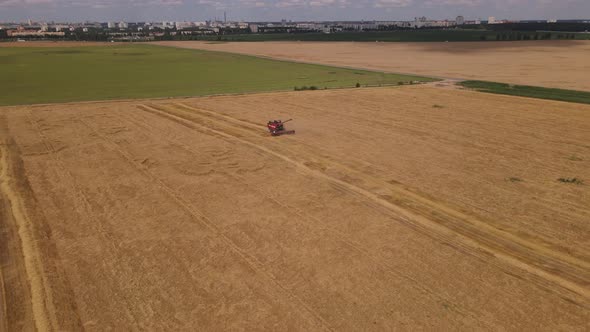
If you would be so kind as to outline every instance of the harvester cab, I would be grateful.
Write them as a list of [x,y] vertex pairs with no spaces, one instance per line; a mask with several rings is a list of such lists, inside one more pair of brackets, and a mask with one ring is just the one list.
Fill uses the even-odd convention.
[[296,132],[293,130],[286,130],[284,126],[284,124],[290,121],[292,121],[292,119],[291,119],[283,121],[281,120],[276,120],[268,121],[267,126],[267,127],[269,131],[272,136],[278,136],[288,134],[293,134]]

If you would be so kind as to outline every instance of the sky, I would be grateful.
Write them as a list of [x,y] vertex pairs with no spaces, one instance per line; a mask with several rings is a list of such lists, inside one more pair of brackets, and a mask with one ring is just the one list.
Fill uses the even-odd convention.
[[229,20],[259,21],[302,20],[410,20],[421,15],[435,19],[453,19],[460,14],[467,19],[486,18],[493,16],[499,19],[590,19],[590,0],[0,0],[0,21],[9,21],[18,22],[30,19],[34,21],[122,21],[202,21],[213,18],[223,18],[225,10]]

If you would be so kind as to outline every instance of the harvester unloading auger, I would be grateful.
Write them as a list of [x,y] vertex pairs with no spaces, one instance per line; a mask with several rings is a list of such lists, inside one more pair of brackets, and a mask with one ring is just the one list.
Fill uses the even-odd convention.
[[291,134],[295,134],[295,130],[287,130],[284,128],[284,124],[292,120],[293,119],[289,119],[284,121],[278,120],[274,120],[270,121],[267,123],[267,127],[269,131],[272,136],[277,136]]

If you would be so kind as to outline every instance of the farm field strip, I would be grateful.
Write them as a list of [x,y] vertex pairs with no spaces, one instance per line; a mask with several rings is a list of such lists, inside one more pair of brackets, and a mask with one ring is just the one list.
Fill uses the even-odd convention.
[[[585,242],[588,186],[557,183],[555,174],[559,171],[587,179],[590,155],[583,139],[590,131],[585,104],[563,111],[560,103],[416,86],[412,87],[279,93],[175,100],[49,105],[0,108],[6,126],[0,127],[3,144],[11,140],[10,160],[21,160],[24,170],[16,184],[28,183],[36,200],[26,200],[27,211],[42,211],[52,235],[37,239],[41,245],[50,242],[58,254],[39,260],[63,272],[46,274],[50,290],[61,295],[64,279],[72,295],[54,299],[50,315],[59,327],[100,329],[137,326],[144,329],[180,329],[198,326],[204,329],[248,328],[309,330],[388,329],[416,326],[451,329],[550,328],[565,324],[581,328],[588,320],[590,270]],[[265,134],[264,119],[289,115],[298,134],[275,138]],[[27,321],[21,313],[7,322],[8,328]],[[521,176],[521,182],[505,181],[508,176]],[[15,280],[5,279],[7,289]],[[8,292],[8,304],[16,299]],[[470,106],[483,105],[483,111]]]
[[428,82],[434,79],[408,75],[401,75],[280,61],[228,53],[168,48],[152,45],[135,45],[120,44],[100,47],[92,46],[77,46],[63,47],[58,47],[0,47],[0,87],[3,92],[0,96],[0,105],[13,105],[127,99],[177,97],[293,90],[297,88],[317,89],[351,87],[357,85],[393,85],[415,81]]
[[501,94],[543,99],[590,104],[590,92],[570,90],[556,89],[517,85],[480,81],[464,81],[459,83],[459,85],[468,88],[481,92]]
[[418,43],[330,42],[237,42],[213,43],[194,41],[182,41],[178,42],[157,42],[158,45],[195,49],[210,50],[252,55],[268,58],[373,70],[398,73],[407,73],[444,78],[488,81],[584,91],[590,91],[590,79],[586,73],[590,70],[586,58],[590,48],[590,41],[546,41],[504,42],[460,42],[446,43],[440,42]]

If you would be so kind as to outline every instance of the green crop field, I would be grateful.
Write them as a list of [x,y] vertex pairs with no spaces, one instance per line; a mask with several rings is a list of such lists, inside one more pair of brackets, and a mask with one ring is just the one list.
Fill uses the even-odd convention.
[[271,60],[241,55],[194,50],[187,50],[147,45],[125,45],[118,44],[100,47],[34,48],[22,47],[0,48],[0,105],[8,105],[113,99],[191,96],[231,93],[242,93],[281,90],[292,90],[296,87],[313,86],[319,88],[354,87],[358,82],[362,85],[383,85],[414,81],[433,81],[433,79],[414,76],[390,74]]
[[519,85],[481,81],[465,81],[458,84],[465,87],[482,92],[492,93],[526,97],[579,103],[590,104],[590,92],[540,87]]

